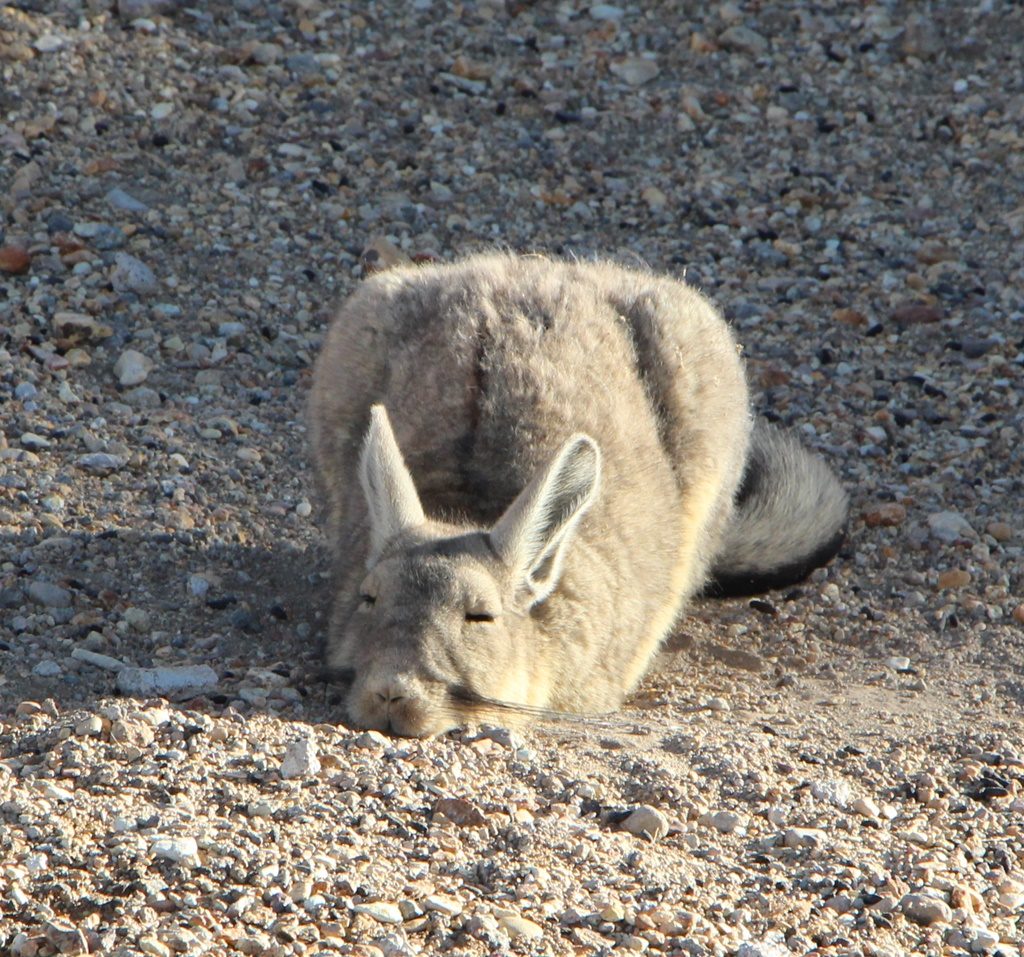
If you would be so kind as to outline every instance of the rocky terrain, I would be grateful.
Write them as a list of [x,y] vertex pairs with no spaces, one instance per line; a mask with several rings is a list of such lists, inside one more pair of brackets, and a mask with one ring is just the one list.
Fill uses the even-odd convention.
[[[1024,7],[1015,2],[644,2],[245,0],[188,5],[165,0],[24,0],[0,9],[0,953],[26,957],[60,954],[425,954],[920,955],[1020,954],[1024,945],[1024,50]],[[698,602],[629,707],[614,715],[565,718],[528,729],[470,728],[435,741],[397,740],[345,728],[336,688],[321,681],[318,650],[329,591],[302,421],[309,371],[332,306],[368,271],[399,259],[444,259],[491,247],[613,257],[686,276],[715,299],[743,339],[760,412],[795,429],[837,467],[854,496],[849,542],[836,562],[799,587],[747,602]]]

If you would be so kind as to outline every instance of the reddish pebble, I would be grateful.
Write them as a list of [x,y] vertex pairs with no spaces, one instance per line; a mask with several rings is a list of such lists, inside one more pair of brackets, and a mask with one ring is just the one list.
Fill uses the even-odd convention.
[[961,569],[950,569],[939,574],[938,579],[938,585],[940,589],[953,589],[963,587],[969,584],[971,580],[971,576],[969,572]]
[[904,324],[922,324],[939,322],[943,317],[943,313],[940,307],[918,302],[902,303],[894,309],[891,316],[894,321]]
[[856,310],[849,308],[839,308],[833,314],[833,320],[842,324],[854,327],[860,327],[868,324],[867,318],[861,313]]
[[907,514],[906,508],[898,503],[884,503],[870,507],[864,511],[862,516],[865,523],[868,527],[891,527],[900,525],[906,520]]
[[1008,541],[1012,538],[1013,532],[1011,527],[1007,522],[995,521],[989,523],[986,527],[986,532],[998,542],[1004,542]]
[[31,262],[31,258],[26,250],[17,246],[5,246],[0,248],[0,271],[12,274],[20,274],[27,271]]

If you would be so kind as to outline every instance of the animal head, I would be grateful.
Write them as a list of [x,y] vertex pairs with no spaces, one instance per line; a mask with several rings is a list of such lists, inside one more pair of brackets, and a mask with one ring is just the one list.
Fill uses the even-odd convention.
[[383,406],[374,406],[360,461],[359,475],[367,506],[369,542],[365,576],[356,593],[337,595],[336,628],[329,645],[329,664],[349,681],[348,712],[353,724],[411,736],[437,735],[469,720],[546,704],[543,656],[543,606],[557,586],[579,522],[598,494],[601,455],[595,441],[581,433],[568,438],[490,528],[447,524],[427,518]]

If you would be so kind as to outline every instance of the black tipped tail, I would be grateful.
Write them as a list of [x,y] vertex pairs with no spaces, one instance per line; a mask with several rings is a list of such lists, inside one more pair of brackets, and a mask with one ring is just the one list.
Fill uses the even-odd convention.
[[831,470],[821,458],[805,449],[796,438],[760,420],[755,426],[742,485],[736,499],[736,509],[713,562],[711,576],[704,593],[716,597],[749,595],[798,582],[834,556],[844,542],[849,503],[848,496]]

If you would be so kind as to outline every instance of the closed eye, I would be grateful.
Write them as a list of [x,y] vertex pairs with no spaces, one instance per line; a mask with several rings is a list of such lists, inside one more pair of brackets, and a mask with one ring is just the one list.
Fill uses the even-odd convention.
[[465,615],[465,621],[471,623],[493,623],[495,620],[495,615],[488,613],[477,613],[467,612]]

